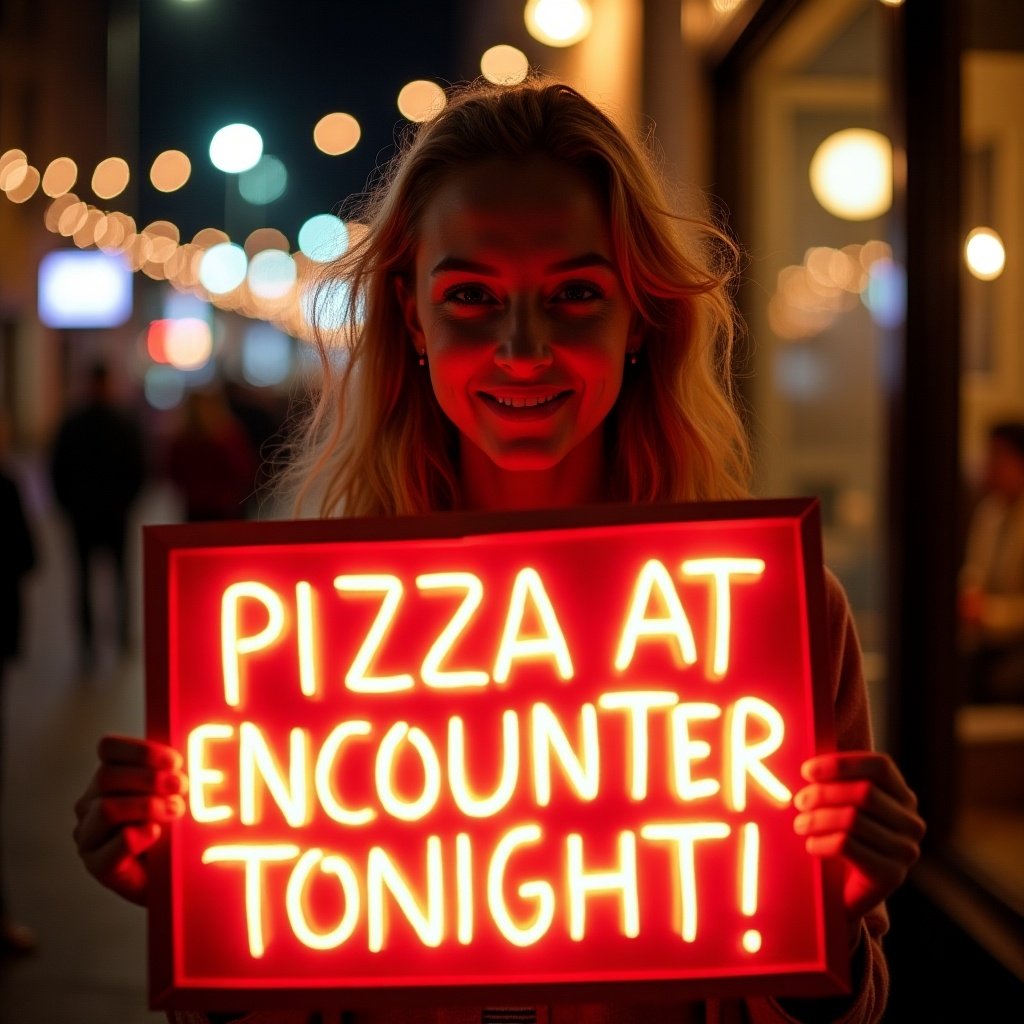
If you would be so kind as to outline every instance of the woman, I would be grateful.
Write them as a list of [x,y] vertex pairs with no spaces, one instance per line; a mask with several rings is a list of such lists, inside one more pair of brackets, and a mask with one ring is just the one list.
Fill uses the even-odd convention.
[[[336,380],[324,346],[325,386],[291,471],[298,514],[397,515],[460,509],[508,509],[622,501],[737,499],[747,496],[748,453],[728,382],[735,313],[729,294],[736,250],[706,219],[674,217],[644,152],[594,106],[566,85],[532,80],[514,88],[477,84],[454,91],[446,110],[416,133],[371,201],[365,237],[332,271],[348,281],[350,358]],[[839,752],[807,761],[793,825],[813,856],[842,857],[854,990],[850,998],[783,1002],[764,997],[657,1008],[552,1007],[553,1021],[832,1020],[875,1022],[883,1013],[888,979],[880,941],[888,925],[884,903],[917,858],[924,829],[913,796],[889,756],[872,751],[866,695],[850,610],[836,580],[829,575],[827,607]],[[153,743],[110,736],[100,743],[101,767],[78,805],[77,847],[88,869],[106,886],[144,905],[147,890],[146,851],[184,808],[180,755]],[[357,1015],[356,1021],[447,1019],[412,1008],[393,1015]],[[256,1014],[251,1021],[306,1020],[302,1015]]]

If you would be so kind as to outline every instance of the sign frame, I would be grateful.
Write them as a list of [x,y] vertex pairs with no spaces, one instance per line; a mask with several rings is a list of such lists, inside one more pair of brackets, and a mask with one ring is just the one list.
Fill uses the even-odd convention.
[[[197,549],[330,544],[370,544],[383,541],[445,541],[513,533],[527,541],[531,532],[670,524],[722,523],[765,519],[787,522],[793,529],[806,614],[806,660],[811,678],[811,712],[816,753],[831,751],[835,743],[825,616],[826,593],[821,541],[820,502],[815,497],[697,503],[614,504],[546,510],[489,513],[457,512],[415,517],[258,521],[149,525],[143,527],[144,612],[147,738],[170,743],[170,566],[173,553]],[[814,860],[811,868],[820,913],[815,923],[817,961],[798,970],[773,970],[723,976],[631,978],[627,981],[590,977],[562,980],[471,983],[338,986],[307,983],[270,987],[253,983],[224,986],[184,982],[178,964],[181,942],[173,933],[171,869],[177,822],[148,854],[151,876],[148,920],[149,1004],[152,1009],[246,1010],[254,1008],[382,1008],[404,1006],[541,1005],[553,1002],[669,1003],[710,996],[770,995],[804,997],[848,994],[850,983],[842,893],[842,864],[835,860]]]

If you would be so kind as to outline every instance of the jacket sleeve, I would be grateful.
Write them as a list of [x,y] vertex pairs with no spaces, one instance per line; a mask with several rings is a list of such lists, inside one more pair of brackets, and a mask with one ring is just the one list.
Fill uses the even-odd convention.
[[[874,1024],[882,1020],[889,992],[889,974],[881,940],[888,930],[889,920],[885,905],[879,905],[862,919],[860,939],[851,963],[851,995],[844,997],[817,999],[747,999],[747,1019],[753,1024],[816,1024],[827,1021],[836,1024]],[[868,697],[863,671],[860,645],[848,600],[837,578],[826,569],[826,610],[830,663],[830,682],[833,702],[837,750],[866,750],[874,748]]]

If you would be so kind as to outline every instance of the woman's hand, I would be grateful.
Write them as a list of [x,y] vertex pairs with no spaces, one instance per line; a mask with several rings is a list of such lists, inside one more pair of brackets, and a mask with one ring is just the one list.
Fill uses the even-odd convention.
[[860,918],[899,888],[919,856],[926,825],[916,812],[917,801],[892,759],[884,753],[857,751],[821,755],[807,760],[800,771],[809,784],[795,794],[794,803],[798,813],[793,825],[797,833],[806,837],[806,850],[819,857],[841,857],[845,865],[844,901],[852,940],[859,934]]
[[160,837],[163,824],[181,817],[185,809],[184,793],[187,787],[180,754],[172,748],[146,740],[110,735],[101,738],[98,749],[100,764],[85,792],[75,804],[76,826],[73,833],[79,855],[89,872],[105,886],[129,900],[141,905],[146,905],[148,886],[146,852]]

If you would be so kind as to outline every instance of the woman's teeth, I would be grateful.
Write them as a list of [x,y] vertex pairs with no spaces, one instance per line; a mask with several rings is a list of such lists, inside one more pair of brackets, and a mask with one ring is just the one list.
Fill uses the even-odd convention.
[[496,401],[505,406],[518,408],[538,406],[549,402],[558,397],[558,394],[552,394],[542,398],[514,398],[494,396]]

